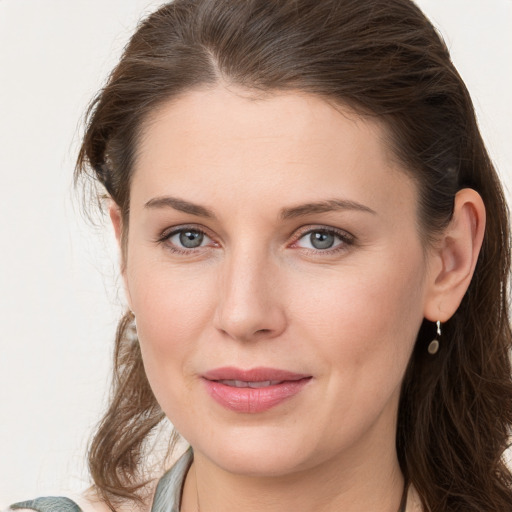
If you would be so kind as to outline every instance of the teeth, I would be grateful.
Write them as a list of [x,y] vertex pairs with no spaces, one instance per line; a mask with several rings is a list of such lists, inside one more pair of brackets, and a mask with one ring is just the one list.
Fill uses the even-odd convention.
[[231,380],[219,380],[218,382],[225,385],[233,387],[242,388],[261,388],[276,385],[281,383],[283,381],[276,381],[278,380],[270,381],[257,381],[253,382],[249,381]]

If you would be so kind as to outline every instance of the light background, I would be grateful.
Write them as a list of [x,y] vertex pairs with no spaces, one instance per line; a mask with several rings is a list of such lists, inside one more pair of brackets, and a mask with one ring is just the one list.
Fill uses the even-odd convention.
[[[90,99],[101,86],[140,17],[163,2],[142,0],[0,0],[0,497],[0,508],[14,501],[47,494],[77,492],[89,485],[84,463],[86,442],[105,402],[113,336],[122,301],[117,271],[117,257],[108,226],[94,229],[81,218],[79,204],[72,190],[72,171],[80,130],[80,120]],[[419,0],[419,4],[440,29],[451,50],[454,61],[467,84],[476,105],[484,137],[508,190],[512,190],[512,29],[512,0]]]

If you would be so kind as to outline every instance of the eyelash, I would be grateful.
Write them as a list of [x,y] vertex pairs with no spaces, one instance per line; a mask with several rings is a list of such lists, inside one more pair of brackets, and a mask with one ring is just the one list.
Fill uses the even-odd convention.
[[[331,235],[339,239],[342,242],[332,248],[323,249],[297,248],[302,250],[309,254],[313,254],[332,255],[347,251],[349,247],[355,244],[355,237],[347,232],[329,227],[321,226],[314,227],[308,226],[308,228],[298,232],[293,241],[290,247],[294,248],[299,241],[308,235],[315,233],[322,233],[327,235]],[[156,243],[163,244],[173,253],[183,255],[190,255],[205,249],[208,246],[200,246],[195,248],[184,249],[168,242],[174,236],[188,231],[197,233],[209,238],[211,240],[212,238],[208,235],[204,229],[196,226],[188,226],[186,225],[166,230],[157,238]]]

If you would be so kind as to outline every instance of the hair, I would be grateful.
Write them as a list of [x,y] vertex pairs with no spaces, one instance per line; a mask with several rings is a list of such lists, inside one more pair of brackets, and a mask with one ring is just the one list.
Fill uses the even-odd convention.
[[[512,422],[512,389],[510,360],[511,334],[508,312],[508,281],[510,265],[508,212],[500,183],[481,138],[469,93],[453,65],[444,41],[417,6],[411,0],[174,0],[143,20],[127,45],[119,63],[88,110],[86,129],[76,168],[75,178],[92,175],[120,208],[123,224],[123,240],[127,237],[131,179],[140,135],[146,120],[159,106],[190,90],[226,83],[265,93],[296,91],[312,94],[378,120],[384,124],[392,151],[418,185],[420,230],[427,244],[450,223],[456,191],[470,186],[482,196],[487,212],[486,232],[473,279],[456,313],[444,325],[439,353],[431,357],[426,349],[435,332],[433,323],[424,321],[404,377],[399,407],[396,447],[404,477],[416,487],[426,509],[432,512],[479,511],[509,512],[512,502],[512,476],[504,460]],[[108,504],[123,498],[141,500],[140,491],[147,482],[144,477],[144,445],[164,416],[152,393],[143,368],[139,343],[130,331],[132,317],[128,311],[118,326],[114,355],[114,375],[111,403],[89,447],[89,466],[95,485]]]

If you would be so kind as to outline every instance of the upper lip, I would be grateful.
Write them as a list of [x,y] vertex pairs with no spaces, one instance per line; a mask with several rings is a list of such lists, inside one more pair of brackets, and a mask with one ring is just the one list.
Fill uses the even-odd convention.
[[286,370],[264,367],[260,367],[249,369],[242,369],[234,367],[220,367],[208,371],[202,374],[203,378],[213,381],[226,380],[232,380],[250,382],[277,381],[295,381],[311,377],[311,375],[297,373]]

